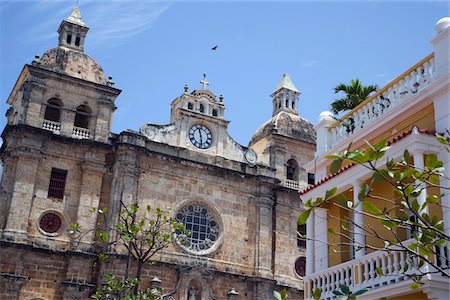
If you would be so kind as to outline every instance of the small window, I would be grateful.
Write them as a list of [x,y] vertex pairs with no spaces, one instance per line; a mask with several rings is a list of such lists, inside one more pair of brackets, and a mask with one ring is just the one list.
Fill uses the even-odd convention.
[[48,197],[50,198],[63,199],[67,174],[67,170],[58,169],[56,168],[52,168],[49,185],[48,192]]
[[199,109],[201,113],[204,113],[204,105],[202,104],[200,104]]
[[303,225],[297,224],[297,246],[300,248],[306,248],[306,238],[305,240],[306,232],[306,224],[301,224]]
[[217,116],[218,114],[217,110],[215,109],[213,109],[212,114],[213,116]]
[[88,129],[89,127],[89,118],[91,111],[88,106],[83,105],[78,107],[76,112],[74,124],[75,127],[85,128]]
[[78,46],[80,45],[80,37],[77,36],[75,40],[75,45]]
[[285,101],[285,107],[288,108],[289,108],[289,101],[287,98]]
[[315,183],[315,174],[311,173],[308,173],[307,176],[307,180],[309,185],[314,185]]
[[297,180],[298,182],[298,166],[297,162],[293,159],[289,159],[291,160],[288,160],[286,168],[286,178],[289,180]]
[[191,110],[193,109],[193,103],[189,102],[188,103],[188,109]]
[[70,34],[68,34],[67,37],[66,42],[67,44],[71,44],[72,35]]

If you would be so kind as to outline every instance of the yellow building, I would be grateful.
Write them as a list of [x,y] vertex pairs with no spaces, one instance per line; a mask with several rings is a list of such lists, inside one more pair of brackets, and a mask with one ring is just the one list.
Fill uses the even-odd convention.
[[[383,139],[387,140],[391,146],[386,155],[392,159],[400,159],[405,149],[409,150],[417,167],[423,166],[427,154],[435,153],[444,163],[446,177],[450,177],[450,155],[434,137],[434,132],[443,133],[450,127],[450,18],[446,17],[436,22],[436,34],[431,41],[433,52],[403,73],[343,117],[340,122],[336,121],[329,112],[322,112],[317,129],[317,149],[314,160],[305,166],[307,172],[316,174],[315,184],[301,191],[300,195],[304,203],[309,199],[324,196],[326,191],[338,187],[337,194],[343,194],[356,205],[359,201],[358,196],[362,184],[370,178],[371,171],[360,165],[347,165],[332,175],[329,170],[331,160],[325,157],[346,149],[351,141],[353,150],[364,146],[366,140],[375,143]],[[312,292],[319,287],[323,293],[321,299],[334,299],[333,291],[345,284],[353,291],[370,288],[360,299],[450,299],[450,279],[439,274],[429,274],[423,278],[424,284],[418,289],[410,289],[411,279],[400,271],[409,263],[404,253],[373,250],[382,247],[380,240],[366,234],[364,229],[371,228],[383,236],[389,233],[379,222],[361,211],[360,205],[351,216],[348,211],[326,204],[315,210],[307,222],[307,261],[305,282],[305,299],[313,299]],[[427,187],[427,193],[439,194],[444,193],[441,199],[442,206],[431,207],[432,212],[444,219],[445,234],[450,235],[450,193],[445,190],[439,191]],[[373,187],[376,194],[397,201],[393,188],[381,183]],[[450,248],[442,246],[439,266],[447,270],[450,266]],[[405,245],[411,236],[410,230],[404,229],[396,232]],[[354,226],[353,230],[342,227],[340,221],[347,218],[351,219]],[[449,181],[441,178],[441,185],[449,187]],[[418,201],[425,201],[426,193],[422,193]],[[377,268],[382,270],[384,275],[377,275]],[[339,234],[330,233],[328,228],[332,228]],[[380,207],[381,203],[371,202]]]

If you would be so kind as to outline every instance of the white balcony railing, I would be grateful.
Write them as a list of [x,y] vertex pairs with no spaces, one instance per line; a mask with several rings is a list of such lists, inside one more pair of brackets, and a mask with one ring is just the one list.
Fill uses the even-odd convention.
[[60,122],[56,122],[44,119],[43,123],[43,127],[42,128],[46,130],[52,131],[54,133],[59,135],[61,132],[61,124]]
[[434,55],[432,53],[391,82],[365,101],[345,115],[342,119],[330,127],[331,133],[331,143],[330,147],[332,148],[355,133],[367,127],[376,120],[390,111],[395,107],[411,98],[415,94],[419,92],[429,85],[433,81],[434,65]]
[[286,179],[284,185],[286,187],[292,189],[299,190],[299,183],[298,181]]
[[[334,299],[333,291],[339,289],[341,285],[347,285],[353,291],[357,291],[364,288],[369,288],[372,290],[379,289],[402,281],[409,280],[408,275],[414,274],[414,268],[408,268],[407,274],[403,271],[411,264],[411,259],[408,254],[402,251],[392,251],[389,253],[385,251],[376,251],[360,258],[349,261],[327,269],[304,277],[305,289],[305,299],[313,299],[312,293],[317,288],[321,288],[321,299]],[[434,257],[434,262],[443,269],[450,267],[450,248],[443,243],[437,251],[439,258]],[[377,269],[381,270],[383,275],[378,274]],[[412,242],[410,240],[404,244],[407,245]]]
[[73,128],[72,135],[73,138],[84,139],[89,139],[90,137],[90,130],[85,128],[77,127],[74,126]]

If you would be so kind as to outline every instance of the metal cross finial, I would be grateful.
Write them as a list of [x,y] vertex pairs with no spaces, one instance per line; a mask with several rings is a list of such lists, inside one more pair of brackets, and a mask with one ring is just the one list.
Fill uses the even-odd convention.
[[206,75],[207,74],[203,74],[203,80],[200,81],[200,82],[202,85],[202,89],[205,90],[207,89],[207,85],[209,85],[209,82],[207,82]]

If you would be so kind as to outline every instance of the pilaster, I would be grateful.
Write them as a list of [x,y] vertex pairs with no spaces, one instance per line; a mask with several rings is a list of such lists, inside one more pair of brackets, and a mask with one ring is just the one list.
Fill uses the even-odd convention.
[[14,177],[15,179],[12,192],[9,210],[7,216],[6,226],[3,232],[3,236],[17,241],[20,240],[25,240],[27,236],[28,220],[34,198],[34,193],[36,176],[41,156],[42,155],[30,149],[28,153],[20,152],[20,157],[17,161]]
[[269,196],[265,195],[261,195],[256,199],[257,213],[257,218],[256,222],[257,228],[256,232],[257,236],[257,245],[256,266],[258,275],[262,277],[273,277],[272,268],[272,246],[273,232],[272,219],[274,200]]

